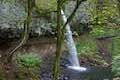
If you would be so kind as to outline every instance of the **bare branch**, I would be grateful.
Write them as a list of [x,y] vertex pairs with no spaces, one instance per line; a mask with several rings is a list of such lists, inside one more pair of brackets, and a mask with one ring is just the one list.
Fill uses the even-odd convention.
[[81,1],[77,0],[76,3],[75,9],[73,11],[69,17],[66,22],[63,26],[63,30],[64,30],[66,26],[72,19],[74,17],[76,12],[79,7],[79,5],[83,2],[88,0],[79,0]]

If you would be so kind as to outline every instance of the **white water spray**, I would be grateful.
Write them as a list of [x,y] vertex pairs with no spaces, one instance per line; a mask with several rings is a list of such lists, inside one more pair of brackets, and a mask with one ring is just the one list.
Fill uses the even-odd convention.
[[[72,32],[70,28],[70,26],[71,25],[67,24],[65,30],[66,28],[65,38],[66,36],[66,42],[69,53],[69,59],[71,63],[71,66],[68,66],[68,68],[73,69],[79,71],[86,71],[86,68],[80,66],[78,58],[77,53],[76,47],[74,41],[72,37]],[[67,19],[62,9],[61,12],[64,23],[66,23]]]

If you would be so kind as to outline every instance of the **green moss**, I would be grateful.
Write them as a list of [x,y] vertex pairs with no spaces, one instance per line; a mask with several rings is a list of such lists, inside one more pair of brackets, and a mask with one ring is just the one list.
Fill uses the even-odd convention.
[[55,0],[36,0],[35,3],[36,7],[38,11],[38,12],[43,13],[54,11],[56,11],[57,7],[57,1]]

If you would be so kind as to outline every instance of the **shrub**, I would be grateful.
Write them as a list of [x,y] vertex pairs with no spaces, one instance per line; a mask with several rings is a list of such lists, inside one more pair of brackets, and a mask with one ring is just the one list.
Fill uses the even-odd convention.
[[18,54],[17,57],[17,63],[27,68],[35,68],[39,67],[42,61],[40,55],[35,53],[28,53],[24,54]]
[[76,46],[77,50],[79,54],[83,54],[92,55],[96,53],[97,52],[96,47],[96,41],[95,43],[94,39],[91,39],[93,38],[89,35],[90,36],[83,35],[85,36],[81,36],[81,38],[77,41]]
[[39,76],[36,71],[36,69],[38,69],[42,61],[40,55],[32,52],[31,53],[19,54],[16,56],[18,67],[18,72],[16,76],[16,79],[19,80],[24,80],[25,79],[26,80],[26,78],[30,80],[39,80]]
[[112,36],[118,34],[118,33],[114,28],[110,27],[107,27],[103,26],[105,27],[101,27],[93,28],[93,29],[90,33],[94,38],[98,38],[106,36]]
[[112,70],[114,74],[115,72],[115,76],[120,76],[120,54],[119,54],[115,56],[114,57],[112,63]]

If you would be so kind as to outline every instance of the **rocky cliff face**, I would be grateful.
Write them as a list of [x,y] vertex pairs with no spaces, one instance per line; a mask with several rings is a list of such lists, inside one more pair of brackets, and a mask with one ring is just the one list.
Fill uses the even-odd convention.
[[[26,6],[28,5],[24,2],[26,1],[20,0],[0,0],[0,38],[12,38],[16,37],[19,38],[20,36],[21,30],[22,32],[21,28],[23,28],[23,24],[25,19],[26,19],[27,15]],[[47,32],[53,33],[52,32],[52,31],[50,27],[52,22],[53,21],[50,21],[52,17],[53,17],[55,16],[50,17],[46,16],[48,17],[42,17],[46,15],[44,15],[41,13],[43,15],[41,15],[38,13],[36,13],[40,11],[38,10],[49,11],[53,9],[54,10],[52,7],[54,6],[49,6],[55,4],[54,1],[56,0],[51,1],[52,2],[48,4],[50,5],[46,5],[45,1],[43,2],[43,0],[41,0],[42,2],[43,3],[37,3],[36,1],[36,6],[33,11],[33,20],[31,28],[31,34],[33,35],[35,33],[38,35],[43,35]],[[39,2],[40,0],[35,0]],[[41,6],[38,5],[43,5]],[[52,25],[54,25],[53,23]],[[48,1],[50,2],[49,0]]]
[[0,0],[0,28],[6,28],[15,27],[19,27],[21,23],[23,23],[25,19],[27,14],[26,14],[24,5],[25,5],[23,1],[21,0]]
[[[88,29],[88,25],[90,18],[91,14],[92,13],[88,12],[88,4],[90,7],[91,3],[90,5],[90,0],[83,2],[79,7],[72,21],[71,22],[71,26],[73,31],[75,31],[79,33],[82,33]],[[69,1],[71,2],[67,2],[67,4],[65,6],[65,10],[64,10],[66,15],[67,15],[68,18],[74,9],[76,5],[76,2],[74,1]]]
[[[17,37],[17,35],[14,35],[18,32],[15,30],[21,28],[24,21],[27,15],[25,9],[24,5],[25,5],[23,1],[21,0],[0,0],[0,38],[4,38],[8,37],[12,38],[10,37],[15,36]],[[9,34],[8,34],[11,30],[13,32]]]
[[[26,19],[27,15],[26,2],[22,0],[0,0],[0,38],[8,37],[9,38],[15,38],[15,37],[19,38],[20,36],[21,30],[22,32],[21,28],[23,28],[23,24],[25,19]],[[36,34],[37,36],[46,35],[51,34],[49,35],[54,35],[55,33],[55,29],[56,25],[55,20],[55,14],[57,14],[53,11],[56,11],[57,6],[56,4],[56,0],[36,0],[35,3],[36,4],[34,9],[33,10],[33,20],[31,28],[30,26],[31,34],[30,32],[31,36],[32,36]],[[84,5],[82,5],[81,8],[78,11],[74,19],[73,23],[72,23],[74,27],[79,26],[80,21],[84,19],[84,20],[87,19],[87,14],[85,14],[85,13],[82,8],[83,8]],[[65,6],[65,11],[66,15],[68,15],[69,16],[72,11],[73,10],[75,6],[75,2],[73,1],[70,2],[66,4],[69,4]],[[3,34],[5,35],[7,36],[3,36]]]

